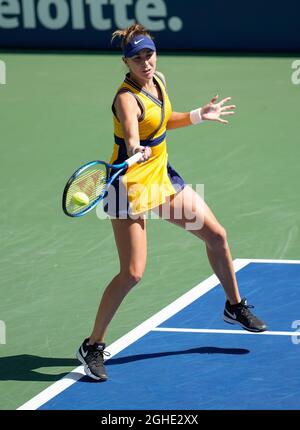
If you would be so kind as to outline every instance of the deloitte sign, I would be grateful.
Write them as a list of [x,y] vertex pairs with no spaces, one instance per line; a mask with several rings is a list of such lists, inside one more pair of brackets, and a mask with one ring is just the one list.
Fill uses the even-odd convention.
[[112,30],[119,28],[125,28],[136,22],[141,23],[153,33],[159,49],[173,49],[240,50],[270,51],[283,50],[300,50],[299,26],[300,4],[299,0],[288,0],[283,9],[281,0],[272,0],[272,9],[267,1],[255,0],[248,1],[232,0],[225,5],[224,0],[205,1],[195,0],[0,0],[0,48],[48,48],[63,49],[74,48],[109,49]]
[[168,17],[167,6],[165,0],[139,0],[135,1],[131,0],[0,0],[0,29],[25,29],[29,30],[33,29],[42,28],[49,30],[61,30],[65,28],[70,28],[73,30],[84,30],[89,28],[100,31],[106,31],[116,28],[124,28],[131,25],[137,21],[146,27],[151,31],[161,31],[168,30],[172,32],[176,32],[181,30],[183,26],[182,20],[176,16]]

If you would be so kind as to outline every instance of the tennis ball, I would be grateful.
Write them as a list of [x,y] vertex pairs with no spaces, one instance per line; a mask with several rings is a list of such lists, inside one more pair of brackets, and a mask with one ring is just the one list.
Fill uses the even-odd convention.
[[79,205],[81,206],[88,205],[89,203],[89,199],[88,195],[83,192],[77,192],[73,194],[72,199],[74,203]]

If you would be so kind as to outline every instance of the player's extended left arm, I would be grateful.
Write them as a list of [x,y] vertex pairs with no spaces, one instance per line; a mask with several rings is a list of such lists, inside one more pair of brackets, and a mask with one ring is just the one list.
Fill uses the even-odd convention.
[[181,113],[183,112],[172,112],[167,124],[167,130],[172,129],[184,127],[197,124],[207,120],[220,122],[227,125],[228,121],[221,118],[221,116],[232,115],[234,114],[235,105],[230,105],[224,106],[224,104],[231,100],[231,96],[226,98],[217,103],[218,95],[215,95],[209,103],[203,106],[189,112]]

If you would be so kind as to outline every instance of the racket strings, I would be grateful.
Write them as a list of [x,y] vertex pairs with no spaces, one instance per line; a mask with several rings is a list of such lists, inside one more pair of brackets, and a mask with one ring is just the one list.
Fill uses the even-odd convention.
[[[97,166],[92,166],[85,170],[78,176],[73,180],[67,192],[66,199],[66,207],[67,211],[71,214],[75,214],[81,212],[93,204],[104,191],[106,186],[107,180],[106,170],[105,166],[99,165],[95,165]],[[86,204],[78,202],[73,196],[78,192],[83,193],[88,197],[88,201]]]

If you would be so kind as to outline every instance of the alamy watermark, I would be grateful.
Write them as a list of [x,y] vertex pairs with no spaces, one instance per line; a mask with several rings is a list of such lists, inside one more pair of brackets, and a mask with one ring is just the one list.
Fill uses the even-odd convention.
[[6,325],[4,321],[0,320],[0,344],[6,344]]
[[294,331],[299,333],[299,334],[291,336],[292,343],[296,345],[298,345],[300,344],[300,320],[296,320],[294,321],[293,321],[291,326],[293,329],[297,329]]
[[300,60],[294,60],[291,67],[294,71],[291,76],[291,80],[294,85],[299,85],[300,83]]
[[0,85],[5,85],[6,83],[6,65],[4,61],[0,59]]
[[[183,191],[177,189],[178,192],[170,198],[165,195],[165,186],[160,184],[142,185],[144,184],[133,184],[126,187],[120,178],[118,186],[110,186],[107,195],[102,204],[98,205],[96,211],[97,217],[102,220],[111,218],[132,219],[144,218],[156,219],[160,218],[180,223],[185,229],[190,231],[201,230],[204,224],[204,184],[196,184],[195,191],[191,185],[184,187]],[[154,209],[148,210],[149,201]]]

